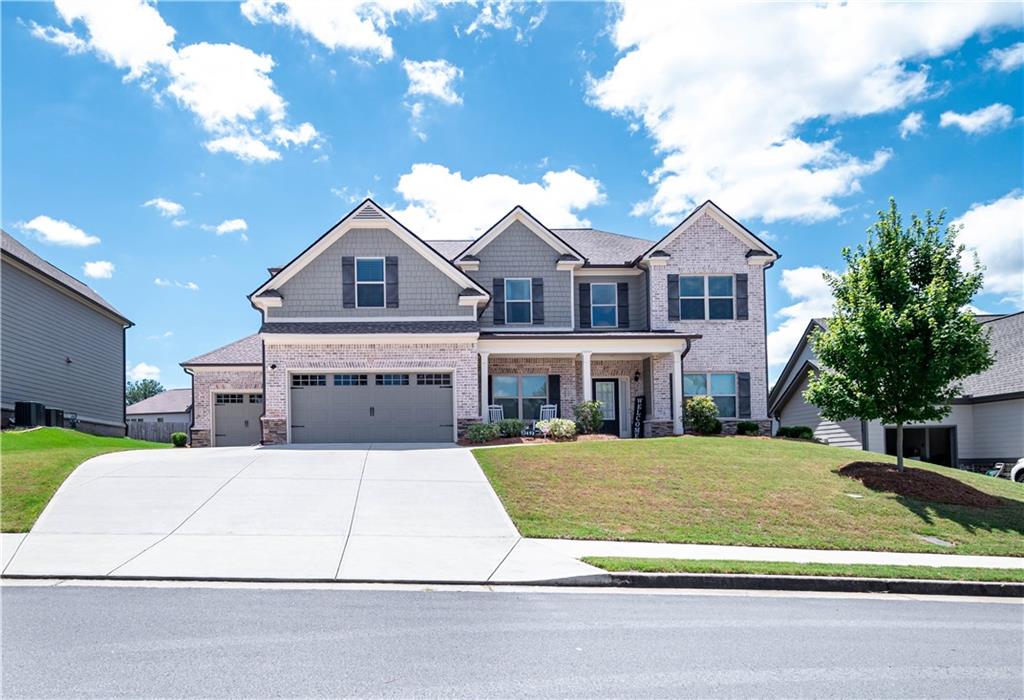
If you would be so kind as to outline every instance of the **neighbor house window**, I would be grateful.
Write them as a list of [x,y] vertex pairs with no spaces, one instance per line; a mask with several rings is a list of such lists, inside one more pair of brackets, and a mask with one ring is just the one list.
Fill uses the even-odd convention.
[[521,376],[492,376],[492,404],[502,406],[504,418],[521,418],[525,420],[535,420],[539,418],[541,406],[547,403],[547,396],[548,388],[546,375],[525,375]]
[[591,284],[591,327],[617,327],[618,322],[617,315],[617,285],[613,283]]
[[409,375],[405,374],[377,374],[375,380],[375,384],[378,386],[405,386],[409,384]]
[[505,279],[505,318],[507,324],[532,324],[532,280],[528,278]]
[[680,320],[730,320],[734,318],[734,290],[733,277],[729,275],[679,275],[680,309]]
[[385,263],[384,258],[355,258],[355,279],[357,307],[370,308],[383,308],[385,304]]
[[733,418],[737,417],[737,383],[735,373],[685,373],[683,379],[683,387],[684,399],[694,396],[703,395],[710,395],[718,408],[720,417]]

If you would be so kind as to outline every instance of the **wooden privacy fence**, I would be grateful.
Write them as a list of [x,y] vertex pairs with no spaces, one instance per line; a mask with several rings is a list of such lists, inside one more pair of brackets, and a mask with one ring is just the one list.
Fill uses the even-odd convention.
[[186,422],[128,422],[128,437],[135,439],[157,442],[170,443],[172,432],[182,432],[188,434],[190,425]]

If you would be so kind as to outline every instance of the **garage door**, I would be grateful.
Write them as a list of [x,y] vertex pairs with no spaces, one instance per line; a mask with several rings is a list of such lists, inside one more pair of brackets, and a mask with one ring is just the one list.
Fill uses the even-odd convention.
[[453,401],[452,378],[450,373],[411,373],[296,374],[291,376],[291,441],[297,443],[376,442],[451,442],[453,438]]
[[257,444],[261,440],[260,417],[263,411],[262,394],[248,393],[219,393],[214,396],[214,427],[215,431],[214,446],[240,446]]

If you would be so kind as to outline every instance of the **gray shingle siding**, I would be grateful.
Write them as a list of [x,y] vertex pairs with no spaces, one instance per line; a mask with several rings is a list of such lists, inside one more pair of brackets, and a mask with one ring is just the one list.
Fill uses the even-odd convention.
[[[542,278],[544,282],[544,323],[528,326],[513,324],[500,327],[504,329],[515,329],[521,327],[528,330],[540,330],[546,328],[567,328],[571,326],[570,293],[570,272],[556,270],[556,264],[561,254],[537,236],[523,224],[517,221],[501,232],[476,255],[480,258],[479,270],[467,273],[490,292],[495,278]],[[493,301],[481,315],[480,322],[481,327],[493,327]]]
[[0,401],[7,409],[17,401],[31,401],[78,414],[81,419],[123,425],[124,341],[123,324],[5,261],[0,277],[2,351],[0,355]]
[[[592,332],[608,331],[613,332],[625,330],[646,330],[648,311],[646,281],[645,275],[575,276],[575,283],[577,287],[583,283],[593,284],[626,282],[629,287],[628,297],[629,301],[629,329],[610,328],[606,329],[598,328],[591,328]],[[575,320],[576,328],[580,328],[579,307],[578,293],[573,306],[573,316]]]
[[[442,316],[464,316],[472,319],[472,307],[460,307],[457,299],[463,287],[454,282],[429,261],[387,229],[352,229],[290,279],[277,287],[283,298],[282,307],[268,309],[268,318],[325,317],[388,318]],[[400,304],[398,308],[342,308],[342,260],[343,256],[370,257],[396,256],[399,261],[399,290]]]

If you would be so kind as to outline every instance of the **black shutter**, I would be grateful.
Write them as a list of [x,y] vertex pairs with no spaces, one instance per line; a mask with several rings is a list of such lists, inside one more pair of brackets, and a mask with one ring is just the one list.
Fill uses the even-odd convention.
[[623,329],[628,329],[630,324],[629,315],[629,291],[627,282],[619,282],[617,285],[617,301],[618,323],[618,328]]
[[342,294],[343,308],[355,308],[355,274],[354,257],[350,256],[343,256],[342,261]]
[[672,321],[676,321],[680,320],[679,297],[679,274],[669,274],[667,277],[667,291],[668,313],[668,320]]
[[556,405],[556,416],[561,418],[560,391],[560,375],[548,375],[547,392],[547,403]]
[[735,277],[735,293],[736,315],[736,320],[748,320],[748,274],[737,274]]
[[494,325],[505,325],[505,293],[504,278],[494,278],[492,289],[493,321]]
[[738,394],[737,407],[738,418],[751,418],[751,412],[750,373],[745,372],[737,373],[737,390]]
[[489,414],[488,408],[493,402],[492,393],[493,381],[493,377],[489,374],[486,379],[487,389],[485,400],[485,405],[483,408],[482,415],[486,418]]
[[532,279],[532,323],[535,325],[544,325],[544,303],[543,278],[536,277]]
[[386,256],[385,261],[386,297],[386,308],[399,308],[399,271],[398,258],[395,256]]
[[580,328],[591,328],[591,288],[589,283],[579,283],[579,324]]

